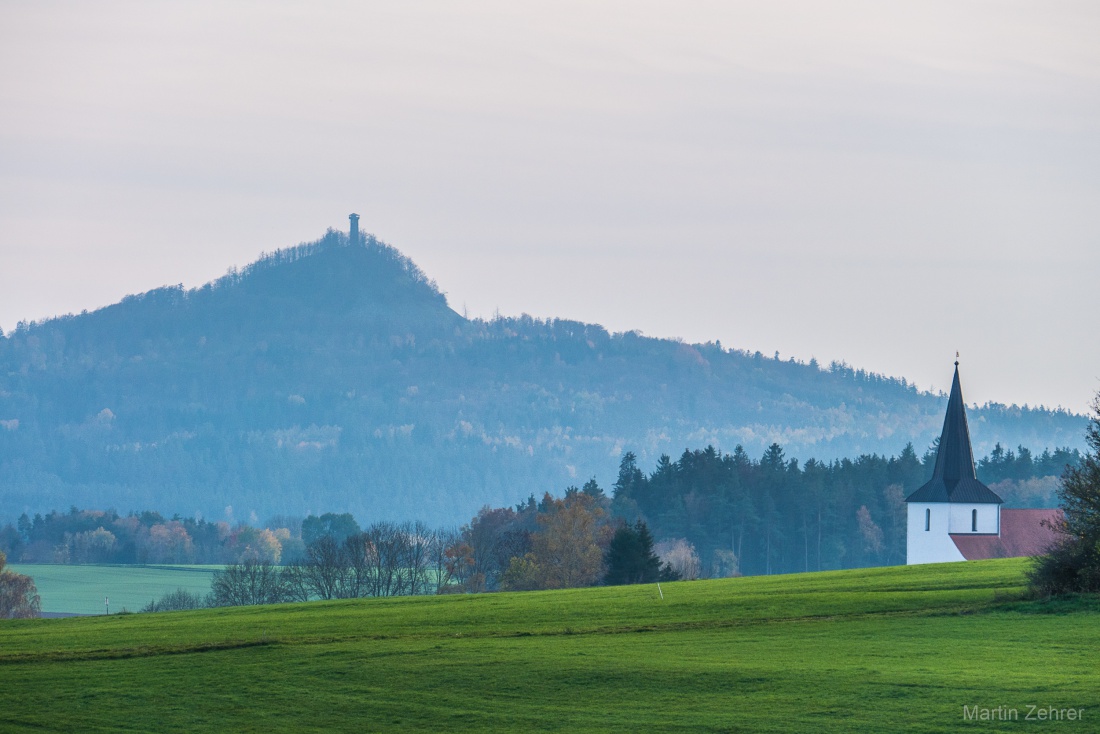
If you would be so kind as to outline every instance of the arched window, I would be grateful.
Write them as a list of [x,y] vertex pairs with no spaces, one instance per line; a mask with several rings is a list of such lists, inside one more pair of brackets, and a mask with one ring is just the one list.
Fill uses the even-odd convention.
[[972,532],[977,532],[977,510],[973,508],[972,513]]
[[929,532],[930,528],[930,509],[926,509],[925,520],[925,526],[924,530]]

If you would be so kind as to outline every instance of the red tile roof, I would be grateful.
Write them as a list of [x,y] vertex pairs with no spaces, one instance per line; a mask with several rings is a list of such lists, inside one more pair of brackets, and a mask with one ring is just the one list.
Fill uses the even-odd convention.
[[1063,514],[1061,509],[1001,509],[1001,535],[987,534],[951,534],[951,538],[966,560],[977,560],[1038,555],[1044,553],[1058,535],[1043,519],[1055,523],[1061,521]]

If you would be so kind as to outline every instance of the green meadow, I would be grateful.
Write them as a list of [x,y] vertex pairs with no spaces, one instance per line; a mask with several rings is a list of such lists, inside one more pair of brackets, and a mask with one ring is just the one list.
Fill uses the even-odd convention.
[[[1026,560],[1010,560],[662,584],[663,600],[654,585],[545,592],[361,600],[172,613],[0,622],[0,730],[6,731],[624,731],[805,732],[950,731],[1100,731],[1100,603],[1088,598],[1061,602],[1021,600]],[[1016,711],[1017,720],[965,720],[963,706],[998,711]],[[1053,709],[1063,717],[1057,721],[1025,719]]]
[[39,592],[42,612],[78,614],[105,614],[104,598],[109,599],[111,612],[138,611],[152,600],[181,588],[193,593],[205,594],[209,592],[212,573],[224,566],[189,566],[175,565],[153,566],[110,565],[10,564],[9,569],[32,577]]

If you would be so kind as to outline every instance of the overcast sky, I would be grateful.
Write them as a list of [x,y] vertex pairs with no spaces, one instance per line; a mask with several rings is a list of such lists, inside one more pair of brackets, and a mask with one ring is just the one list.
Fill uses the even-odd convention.
[[1100,4],[1093,2],[590,2],[8,2],[0,6],[0,326],[95,307],[165,284],[199,285],[274,249],[316,238],[357,211],[364,228],[419,263],[460,312],[571,318],[641,332],[826,362],[835,359],[946,391],[956,350],[961,351],[966,401],[1057,405],[1083,411],[1100,386],[1100,296]]

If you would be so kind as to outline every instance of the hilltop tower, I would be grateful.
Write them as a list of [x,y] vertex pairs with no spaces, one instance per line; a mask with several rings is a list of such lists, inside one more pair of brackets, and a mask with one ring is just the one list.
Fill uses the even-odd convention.
[[351,245],[358,245],[360,241],[358,224],[360,216],[356,213],[351,213],[349,216],[350,223],[349,232],[349,241]]

